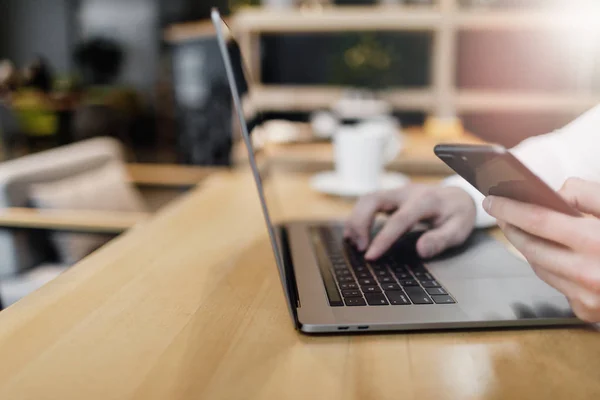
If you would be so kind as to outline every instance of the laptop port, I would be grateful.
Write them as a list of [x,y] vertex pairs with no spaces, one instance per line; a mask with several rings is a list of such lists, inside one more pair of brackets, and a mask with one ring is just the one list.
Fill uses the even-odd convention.
[[357,329],[361,330],[365,330],[369,329],[369,326],[358,326]]
[[350,328],[347,326],[340,326],[339,325],[338,330],[347,330]]

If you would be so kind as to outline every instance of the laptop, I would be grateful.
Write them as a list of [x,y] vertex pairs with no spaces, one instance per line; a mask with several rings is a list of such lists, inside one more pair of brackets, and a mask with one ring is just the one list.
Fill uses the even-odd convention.
[[244,116],[241,93],[249,87],[239,47],[216,9],[211,14],[242,136],[248,151],[249,160],[286,299],[295,328],[306,333],[341,333],[375,331],[388,331],[564,325],[581,323],[574,316],[565,297],[538,279],[527,264],[507,250],[504,245],[483,232],[475,232],[463,246],[452,250],[432,260],[422,260],[416,255],[415,244],[420,232],[411,232],[399,240],[385,255],[375,262],[366,262],[361,252],[343,238],[343,223],[339,221],[297,221],[275,225],[271,221],[269,205],[250,136],[257,120],[250,121]]

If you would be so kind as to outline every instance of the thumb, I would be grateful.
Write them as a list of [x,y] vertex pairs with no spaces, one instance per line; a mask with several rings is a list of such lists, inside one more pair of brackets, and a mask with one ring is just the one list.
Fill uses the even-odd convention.
[[450,248],[461,244],[467,239],[473,228],[473,226],[465,223],[459,218],[452,218],[444,223],[440,226],[428,231],[421,236],[417,243],[417,251],[420,256],[424,258],[431,258]]
[[600,218],[600,184],[588,181],[578,178],[569,178],[559,191],[560,195],[572,206],[584,213]]

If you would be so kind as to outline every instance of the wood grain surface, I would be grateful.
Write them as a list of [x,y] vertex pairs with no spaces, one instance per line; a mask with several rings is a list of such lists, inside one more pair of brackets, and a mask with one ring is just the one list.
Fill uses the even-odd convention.
[[[36,400],[43,399],[170,399],[375,399],[592,399],[600,397],[600,336],[591,329],[552,329],[384,334],[356,336],[307,336],[294,331],[286,307],[250,172],[242,170],[214,174],[200,186],[174,202],[151,220],[128,231],[43,288],[0,313],[0,399]],[[271,172],[266,186],[276,197],[276,219],[345,217],[352,206],[350,202],[314,193],[308,187],[309,174]]]
[[45,209],[23,208],[2,208],[0,211],[0,226],[6,228],[24,228],[70,230],[88,232],[119,233],[123,232],[132,227],[149,219],[150,214],[143,212],[94,211],[89,210],[67,210]]
[[132,183],[141,186],[174,187],[183,187],[196,185],[213,173],[222,169],[221,167],[194,166],[170,164],[151,164],[131,163],[127,165],[127,170]]

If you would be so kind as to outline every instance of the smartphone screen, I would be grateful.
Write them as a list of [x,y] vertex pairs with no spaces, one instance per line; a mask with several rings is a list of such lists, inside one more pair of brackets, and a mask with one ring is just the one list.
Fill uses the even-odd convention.
[[439,145],[434,149],[437,156],[478,190],[486,196],[491,195],[505,197],[519,201],[538,205],[573,216],[580,216],[581,214],[570,206],[563,198],[526,167],[508,151],[501,146],[483,145],[479,146],[473,145]]

